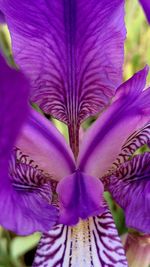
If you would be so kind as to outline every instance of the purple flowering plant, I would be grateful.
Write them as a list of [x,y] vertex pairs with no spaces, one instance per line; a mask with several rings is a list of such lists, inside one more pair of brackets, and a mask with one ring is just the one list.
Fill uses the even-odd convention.
[[[1,148],[0,161],[1,182],[0,187],[0,224],[6,228],[15,232],[20,235],[27,235],[37,231],[43,232],[32,267],[79,267],[122,267],[128,265],[122,245],[110,211],[104,198],[104,191],[109,191],[115,200],[123,209],[125,213],[127,226],[144,233],[150,234],[150,183],[149,179],[150,167],[150,153],[146,152],[140,155],[134,155],[136,150],[150,141],[150,88],[145,89],[146,79],[149,70],[148,66],[138,72],[126,82],[122,84],[122,70],[124,55],[124,42],[126,34],[124,22],[124,0],[118,0],[92,0],[88,1],[82,0],[25,0],[21,2],[17,0],[0,0],[0,9],[4,15],[11,34],[14,58],[22,73],[7,66],[2,57],[0,57],[1,70],[0,75],[1,126],[0,135]],[[29,106],[26,102],[35,102],[42,110],[68,125],[69,145],[61,134],[50,121]],[[87,118],[98,113],[98,118],[83,136],[79,143],[79,130],[83,121]]]

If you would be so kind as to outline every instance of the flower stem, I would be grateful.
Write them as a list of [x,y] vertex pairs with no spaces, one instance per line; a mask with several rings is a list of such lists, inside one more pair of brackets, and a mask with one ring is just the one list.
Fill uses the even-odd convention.
[[71,124],[68,126],[69,138],[70,146],[72,150],[76,160],[76,158],[77,158],[79,150],[79,125],[75,124]]

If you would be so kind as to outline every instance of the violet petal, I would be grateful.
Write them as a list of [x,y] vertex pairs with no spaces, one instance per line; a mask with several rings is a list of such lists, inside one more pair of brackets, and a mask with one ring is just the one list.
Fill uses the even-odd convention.
[[75,225],[79,220],[79,218],[85,219],[89,217],[89,216],[93,216],[101,213],[104,212],[103,201],[103,186],[99,179],[86,175],[85,174],[78,171],[75,172],[75,173],[61,180],[57,187],[57,191],[59,196],[60,206],[60,222],[64,224],[71,225]]
[[113,162],[112,168],[120,167],[119,166],[119,165],[129,160],[136,150],[143,146],[144,145],[150,146],[150,122],[149,122],[140,129],[136,131],[128,137],[128,138],[124,144],[121,149],[121,151],[118,156],[114,163]]
[[75,162],[73,154],[70,148],[65,139],[62,135],[50,121],[40,114],[34,110],[30,110],[30,113],[25,124],[22,129],[16,143],[16,147],[20,149],[24,155],[29,156],[31,160],[34,160],[40,169],[49,174],[53,179],[58,180],[66,176],[75,171]]
[[108,186],[107,188],[111,193],[113,197],[116,201],[125,211],[126,219],[126,223],[128,227],[136,228],[139,232],[150,233],[150,215],[149,217],[150,211],[150,153],[143,153],[145,154],[135,156],[133,159],[120,166],[114,174],[110,177]]
[[0,11],[0,22],[1,24],[6,23],[4,14]]
[[0,54],[0,121],[1,125],[0,130],[0,143],[1,147],[0,154],[0,159],[1,185],[4,186],[8,183],[9,184],[7,176],[8,166],[8,162],[10,155],[11,150],[21,129],[21,127],[27,116],[28,112],[28,103],[27,105],[29,90],[29,85],[25,77],[19,72],[15,70],[10,68],[6,63]]
[[[0,130],[0,144],[1,148],[0,153],[0,213],[1,215],[0,222],[4,227],[8,227],[7,226],[9,219],[8,217],[10,213],[9,208],[13,205],[10,199],[11,197],[16,198],[15,192],[12,187],[8,174],[8,163],[10,158],[10,154],[13,146],[15,142],[24,121],[28,113],[28,103],[29,85],[24,75],[14,69],[11,69],[5,62],[0,54],[0,121],[1,125]],[[12,223],[12,228],[14,227],[12,219],[9,223]],[[7,208],[8,202],[10,205],[8,209]],[[15,219],[15,217],[12,218]]]
[[76,0],[72,1],[68,0],[63,1],[57,0],[24,0],[20,5],[20,0],[6,0],[0,2],[0,9],[4,12],[12,38],[14,56],[17,64],[31,77],[32,89],[31,99],[39,105],[42,110],[67,123],[70,124],[74,121],[75,125],[90,115],[99,111],[109,102],[109,98],[114,95],[115,90],[122,80],[122,68],[124,53],[124,41],[126,33],[124,22],[124,0],[104,0],[100,1],[96,0],[89,1],[83,0]]
[[142,6],[148,21],[150,24],[150,1],[148,0],[139,0]]
[[78,165],[80,170],[91,175],[96,177],[100,177],[104,175],[112,165],[120,151],[128,136],[136,130],[140,128],[149,121],[150,111],[150,89],[144,90],[146,79],[148,72],[148,67],[146,67],[137,73],[131,78],[119,87],[115,96],[114,101],[110,107],[103,113],[86,133],[80,149],[78,160]]
[[1,210],[0,224],[6,228],[20,235],[27,235],[37,231],[47,232],[56,222],[58,218],[58,212],[50,203],[52,197],[51,192],[51,188],[47,178],[42,171],[38,169],[36,165],[34,166],[33,161],[28,161],[28,158],[25,162],[23,155],[19,154],[18,151],[13,153],[9,166],[9,177],[11,184],[11,188],[1,188],[0,195],[0,212]]

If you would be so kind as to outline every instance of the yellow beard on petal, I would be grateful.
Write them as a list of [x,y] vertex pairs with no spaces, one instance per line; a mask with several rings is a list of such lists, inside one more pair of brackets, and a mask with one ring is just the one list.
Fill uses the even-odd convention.
[[73,258],[71,260],[73,267],[77,261],[79,263],[78,267],[82,267],[83,265],[83,258],[84,260],[84,264],[88,266],[89,266],[89,264],[92,260],[91,241],[90,232],[90,228],[89,223],[90,225],[90,219],[86,220],[80,220],[78,224],[74,227],[71,228],[71,229],[72,249],[73,253],[71,257]]

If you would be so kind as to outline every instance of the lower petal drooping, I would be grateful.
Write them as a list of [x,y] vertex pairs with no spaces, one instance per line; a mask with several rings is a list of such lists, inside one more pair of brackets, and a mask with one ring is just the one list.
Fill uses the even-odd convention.
[[75,173],[69,176],[62,179],[58,185],[57,190],[59,196],[60,206],[60,223],[63,223],[69,225],[75,225],[79,220],[79,218],[85,219],[89,217],[89,216],[93,216],[104,213],[103,196],[103,186],[100,180],[94,177],[92,177],[80,172],[81,171],[76,171]]
[[57,225],[50,231],[46,234],[43,235],[39,244],[34,262],[32,267],[57,267],[55,266],[64,267],[126,267],[128,266],[122,245],[116,229],[114,223],[112,216],[108,210],[104,214],[89,219],[85,221],[80,221],[78,225],[74,227],[70,227],[62,225]]
[[0,188],[1,191],[0,196],[0,215],[1,213],[0,224],[6,228],[11,230],[20,235],[27,235],[37,231],[47,232],[56,222],[58,217],[56,208],[50,205],[51,197],[52,197],[50,184],[48,181],[48,177],[46,177],[42,171],[35,166],[34,162],[29,159],[17,151],[15,151],[10,162],[9,177],[11,184],[9,187]]
[[120,166],[116,171],[113,176],[110,177],[108,187],[107,185],[107,190],[109,190],[116,201],[125,211],[126,219],[126,223],[128,227],[134,228],[142,232],[150,233],[150,153],[146,153],[141,155],[136,156],[130,161]]

